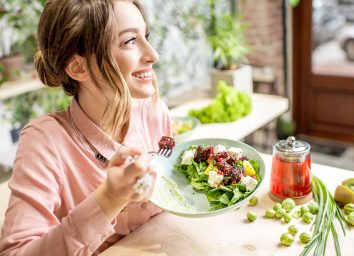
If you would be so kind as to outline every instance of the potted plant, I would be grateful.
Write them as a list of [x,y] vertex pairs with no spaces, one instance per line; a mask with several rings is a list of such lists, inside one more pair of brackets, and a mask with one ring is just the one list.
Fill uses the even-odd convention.
[[213,93],[215,93],[216,86],[219,80],[223,80],[228,84],[233,85],[240,90],[252,93],[253,89],[252,82],[252,71],[251,67],[245,64],[247,60],[247,54],[251,51],[247,42],[245,33],[246,27],[240,20],[240,19],[232,15],[228,15],[224,14],[219,17],[215,14],[215,0],[209,1],[211,16],[209,31],[208,40],[213,50],[214,68],[211,75]]
[[52,88],[44,88],[37,91],[30,92],[23,94],[4,100],[4,113],[1,120],[10,124],[12,128],[10,132],[12,140],[15,143],[18,139],[20,131],[27,122],[36,117],[40,115],[45,113],[49,113],[66,109],[70,105],[71,97],[65,95],[63,91],[64,90]]
[[36,97],[31,93],[25,93],[27,94],[22,94],[15,97],[4,100],[5,111],[2,117],[3,121],[10,123],[12,127],[10,131],[11,138],[14,143],[18,141],[19,134],[22,128],[29,120],[35,116],[33,109],[34,102]]
[[40,14],[43,8],[44,1],[28,0],[0,0],[0,65],[2,66],[1,79],[6,80],[14,80],[19,77],[26,61],[31,63],[36,46],[35,44],[38,24]]

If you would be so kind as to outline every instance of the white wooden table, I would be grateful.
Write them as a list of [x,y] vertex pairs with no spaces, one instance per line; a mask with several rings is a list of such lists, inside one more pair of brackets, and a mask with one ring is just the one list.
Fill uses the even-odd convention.
[[[193,139],[212,137],[224,138],[228,139],[239,140],[245,137],[273,120],[288,110],[289,102],[287,98],[271,95],[255,93],[251,95],[252,99],[252,110],[250,114],[234,122],[226,123],[222,123],[204,124],[188,138],[188,140]],[[170,111],[172,116],[186,116],[190,109],[198,109],[207,105],[213,100],[209,99],[197,99],[178,106]]]
[[[310,225],[304,223],[299,219],[294,219],[288,224],[283,224],[277,219],[268,219],[264,217],[265,210],[273,206],[274,202],[268,197],[271,162],[271,156],[263,154],[266,168],[265,182],[257,194],[259,201],[258,206],[252,207],[247,205],[219,216],[197,219],[179,217],[166,213],[162,213],[105,251],[100,256],[126,255],[153,256],[184,256],[188,255],[197,256],[232,256],[236,255],[245,256],[278,256],[299,255],[303,249],[304,245],[299,240],[298,234],[290,247],[280,245],[279,240],[282,233],[286,232],[289,225],[294,224],[299,228],[299,232],[310,230]],[[354,177],[354,172],[327,166],[312,164],[312,173],[322,179],[332,193],[340,182],[346,178]],[[343,256],[353,255],[354,241],[354,227],[344,236],[339,231],[339,239]],[[245,219],[248,211],[255,211],[258,217],[255,222],[250,223]],[[336,254],[331,236],[327,246],[327,255],[332,256]]]

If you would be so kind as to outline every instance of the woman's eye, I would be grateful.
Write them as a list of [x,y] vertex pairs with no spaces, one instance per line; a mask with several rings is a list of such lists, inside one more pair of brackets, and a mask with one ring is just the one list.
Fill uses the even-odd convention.
[[136,45],[136,38],[134,37],[124,42],[124,45],[127,46],[131,46]]

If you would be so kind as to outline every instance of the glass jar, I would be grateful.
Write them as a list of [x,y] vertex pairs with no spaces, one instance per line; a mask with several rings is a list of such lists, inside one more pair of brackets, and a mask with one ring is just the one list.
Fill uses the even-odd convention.
[[281,140],[273,146],[272,167],[270,185],[270,195],[273,200],[277,201],[281,201],[286,198],[293,198],[298,205],[309,201],[312,197],[312,179],[311,170],[310,147],[309,143],[302,141],[297,141],[292,135],[285,140]]

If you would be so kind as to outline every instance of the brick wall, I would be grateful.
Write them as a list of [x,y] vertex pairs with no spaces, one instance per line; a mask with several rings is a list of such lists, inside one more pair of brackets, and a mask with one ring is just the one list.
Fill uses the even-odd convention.
[[284,95],[284,69],[285,67],[283,54],[284,50],[283,41],[284,36],[283,29],[283,8],[282,6],[283,0],[238,0],[238,9],[242,19],[248,25],[247,36],[252,50],[248,58],[251,65],[258,66],[271,66],[275,72],[276,78],[276,88],[279,95]]

